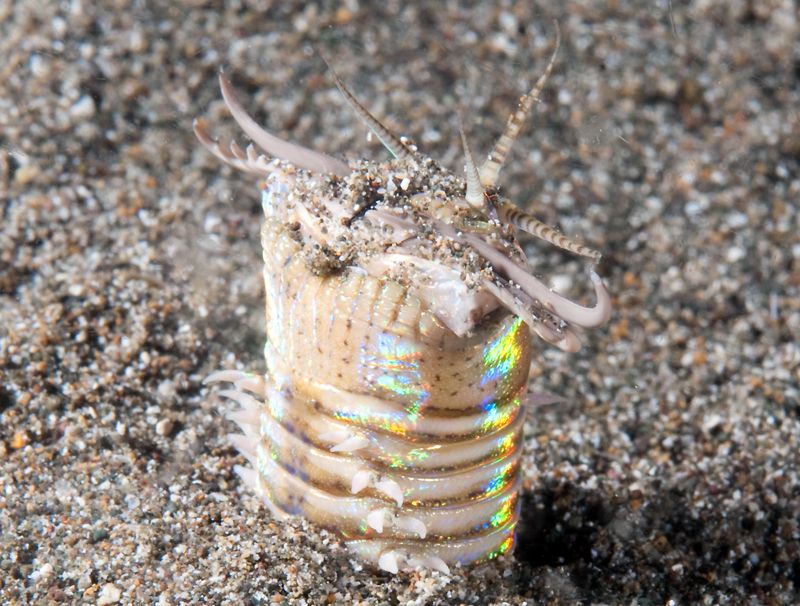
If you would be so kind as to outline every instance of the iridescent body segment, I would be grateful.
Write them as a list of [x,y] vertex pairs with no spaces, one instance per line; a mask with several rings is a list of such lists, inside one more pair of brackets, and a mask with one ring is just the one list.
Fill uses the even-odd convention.
[[564,349],[575,350],[580,344],[570,326],[594,327],[608,320],[611,302],[598,276],[591,274],[597,301],[595,307],[582,307],[550,291],[527,272],[527,260],[514,235],[521,228],[568,250],[596,259],[597,254],[555,232],[501,198],[494,189],[497,175],[522,123],[544,84],[542,78],[526,97],[485,164],[478,171],[461,130],[467,162],[466,180],[459,179],[391,133],[360,105],[334,73],[336,85],[396,159],[383,163],[358,162],[352,165],[284,141],[260,129],[243,110],[227,80],[221,77],[223,95],[235,119],[257,144],[283,161],[269,159],[233,143],[226,147],[211,139],[199,121],[194,130],[214,155],[236,167],[262,177],[264,283],[266,295],[266,374],[220,371],[208,379],[233,382],[235,388],[219,392],[241,405],[230,417],[244,432],[231,439],[253,466],[239,471],[277,516],[298,515],[336,531],[353,553],[387,571],[424,566],[447,572],[451,566],[484,560],[511,551],[519,510],[521,440],[533,343],[531,332]]

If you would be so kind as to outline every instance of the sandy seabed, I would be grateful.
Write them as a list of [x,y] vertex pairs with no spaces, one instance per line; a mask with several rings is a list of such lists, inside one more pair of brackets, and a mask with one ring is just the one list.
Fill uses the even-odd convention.
[[[790,0],[662,2],[325,2],[110,2],[0,1],[0,601],[5,604],[793,604],[800,600],[800,454],[800,51],[796,8]],[[462,168],[456,113],[463,112],[473,150],[488,151],[518,97],[545,68],[558,19],[564,40],[554,74],[501,182],[511,199],[605,253],[599,269],[615,299],[611,324],[584,336],[585,348],[572,356],[541,344],[531,385],[562,395],[566,401],[528,411],[522,520],[514,556],[445,576],[429,572],[393,576],[360,568],[334,536],[301,521],[277,524],[232,472],[243,461],[227,443],[222,403],[201,382],[218,367],[263,370],[258,191],[253,180],[222,166],[195,142],[190,121],[203,115],[220,135],[236,132],[220,100],[215,74],[224,65],[258,119],[275,133],[342,158],[385,157],[339,96],[317,51],[322,51],[367,106],[449,168]],[[536,272],[567,294],[587,295],[585,262],[532,244]]]

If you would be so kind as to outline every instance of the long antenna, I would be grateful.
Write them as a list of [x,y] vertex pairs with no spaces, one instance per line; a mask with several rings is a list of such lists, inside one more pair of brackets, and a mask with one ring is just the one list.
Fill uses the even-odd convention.
[[395,134],[383,124],[361,104],[349,90],[328,61],[323,54],[320,55],[330,71],[336,85],[351,107],[358,116],[369,128],[381,142],[386,149],[396,158],[404,158],[413,159],[417,158],[417,153],[408,146]]
[[517,110],[509,117],[505,129],[487,158],[479,169],[481,182],[485,188],[491,188],[496,186],[500,171],[515,141],[528,118],[533,106],[537,101],[552,71],[560,45],[560,29],[557,21],[555,21],[556,35],[555,47],[545,71],[527,94],[521,97]]

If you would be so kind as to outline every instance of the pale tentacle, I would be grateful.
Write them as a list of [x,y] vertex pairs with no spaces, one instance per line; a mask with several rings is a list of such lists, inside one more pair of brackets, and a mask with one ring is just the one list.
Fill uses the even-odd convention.
[[537,279],[516,265],[502,253],[480,238],[469,234],[458,235],[454,233],[451,237],[468,243],[496,268],[502,271],[512,280],[516,283],[530,296],[540,301],[543,306],[554,313],[566,322],[586,328],[596,327],[602,325],[609,319],[611,311],[611,299],[600,278],[593,270],[589,275],[594,286],[596,298],[596,304],[591,308],[579,305],[552,291]]
[[600,252],[572,240],[568,238],[521,209],[509,202],[504,202],[498,208],[499,217],[505,223],[510,223],[516,227],[555,246],[573,253],[599,261],[602,256]]
[[470,245],[497,269],[501,270],[508,278],[520,286],[523,292],[532,298],[538,300],[545,309],[552,312],[568,323],[587,328],[600,326],[610,318],[611,304],[610,296],[605,288],[599,275],[593,271],[589,274],[595,289],[596,303],[592,308],[579,305],[554,292],[508,257],[485,240],[473,234],[459,232],[451,226],[438,220],[433,220],[434,225],[440,233],[451,239]]
[[262,155],[249,154],[252,147],[248,145],[248,153],[243,152],[236,142],[232,141],[227,145],[211,137],[207,130],[207,125],[203,119],[195,119],[193,123],[193,129],[196,136],[203,146],[218,159],[238,170],[263,177],[268,175],[274,169],[269,166],[269,160]]
[[236,96],[234,88],[224,75],[220,72],[219,77],[221,91],[226,104],[234,119],[248,136],[267,153],[281,159],[298,167],[317,173],[332,173],[342,177],[347,176],[351,171],[347,164],[329,156],[279,138],[261,128],[245,110]]
[[[473,234],[460,232],[450,225],[434,219],[433,224],[440,233],[449,238],[470,245],[496,268],[502,271],[521,288],[523,292],[533,299],[538,300],[545,309],[554,313],[566,322],[586,328],[601,326],[610,318],[611,304],[610,296],[604,286],[601,279],[593,270],[589,275],[593,283],[597,300],[595,306],[591,308],[579,305],[552,291],[512,260],[483,239]],[[399,217],[393,217],[393,223],[398,227],[413,227],[413,223]],[[570,346],[579,343],[575,337],[571,339]]]
[[573,353],[580,349],[581,343],[578,337],[569,327],[565,326],[558,332],[548,327],[533,315],[530,308],[532,303],[531,298],[521,291],[515,291],[521,300],[518,300],[513,289],[506,285],[499,286],[489,279],[482,282],[484,288],[493,295],[508,309],[521,318],[531,330],[547,342],[565,351]]
[[484,187],[488,188],[496,186],[500,171],[512,147],[527,119],[533,106],[537,101],[552,71],[560,45],[560,29],[555,21],[556,31],[556,38],[555,47],[545,70],[530,91],[521,98],[517,110],[509,117],[504,131],[480,169],[480,178]]
[[328,61],[323,57],[337,87],[357,115],[368,127],[390,153],[393,157],[398,158],[415,159],[419,155],[407,145],[395,134],[383,124],[360,103],[345,85]]
[[539,322],[533,314],[528,304],[524,301],[517,299],[511,289],[506,285],[498,285],[491,279],[482,280],[483,287],[494,296],[510,311],[521,318],[531,328]]

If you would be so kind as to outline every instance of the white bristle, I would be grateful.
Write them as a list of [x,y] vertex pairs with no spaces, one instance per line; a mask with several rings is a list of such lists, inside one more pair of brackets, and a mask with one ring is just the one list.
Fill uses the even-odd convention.
[[396,551],[386,551],[380,555],[378,564],[381,569],[396,575],[399,569],[398,564],[398,555]]

